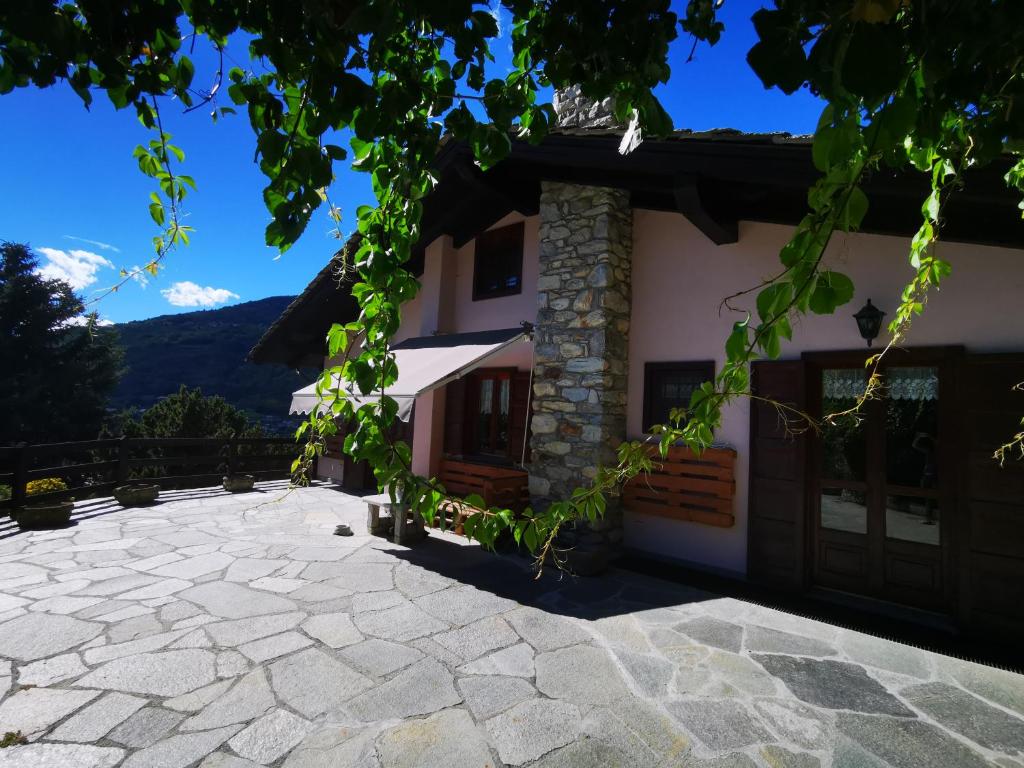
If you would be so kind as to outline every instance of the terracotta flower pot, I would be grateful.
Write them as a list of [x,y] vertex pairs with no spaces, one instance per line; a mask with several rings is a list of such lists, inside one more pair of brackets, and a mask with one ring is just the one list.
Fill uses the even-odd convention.
[[20,528],[29,530],[40,529],[59,528],[65,526],[69,523],[75,502],[69,501],[46,504],[41,504],[33,506],[28,506],[19,510],[16,515],[16,519]]
[[153,484],[130,484],[117,487],[113,490],[114,497],[122,506],[129,507],[147,505],[152,503],[157,499],[160,489],[159,485]]
[[255,479],[253,475],[240,474],[238,475],[223,476],[223,485],[224,489],[232,493],[249,491],[253,489]]

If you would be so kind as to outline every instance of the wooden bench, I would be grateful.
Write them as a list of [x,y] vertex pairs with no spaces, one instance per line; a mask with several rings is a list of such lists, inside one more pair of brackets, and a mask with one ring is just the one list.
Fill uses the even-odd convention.
[[665,460],[655,455],[653,472],[637,476],[627,483],[623,492],[623,507],[633,512],[721,527],[732,527],[735,523],[733,504],[735,493],[734,473],[736,454],[735,450],[726,448],[710,448],[701,453],[699,457],[686,447],[671,447]]

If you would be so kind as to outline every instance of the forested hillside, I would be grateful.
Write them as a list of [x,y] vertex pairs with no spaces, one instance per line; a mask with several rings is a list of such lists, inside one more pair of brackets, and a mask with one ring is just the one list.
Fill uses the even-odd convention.
[[245,361],[247,352],[294,297],[277,296],[217,309],[163,316],[116,325],[125,352],[125,372],[109,405],[118,410],[131,406],[146,408],[160,398],[178,391],[180,385],[202,388],[202,393],[219,395],[250,414],[271,433],[283,433],[295,427],[296,418],[287,415],[291,392],[310,382],[316,372],[304,371],[300,374],[279,365],[256,365]]

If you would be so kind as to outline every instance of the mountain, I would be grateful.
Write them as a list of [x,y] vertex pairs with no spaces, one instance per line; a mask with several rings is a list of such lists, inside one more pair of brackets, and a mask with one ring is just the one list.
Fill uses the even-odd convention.
[[125,354],[125,372],[111,401],[111,407],[117,410],[132,406],[146,408],[162,397],[177,391],[180,385],[200,388],[205,395],[220,395],[230,403],[246,411],[271,434],[289,434],[298,423],[298,417],[288,417],[291,392],[311,382],[317,372],[309,370],[298,373],[279,365],[257,365],[246,361],[246,354],[294,297],[278,296],[216,309],[162,316],[116,325]]

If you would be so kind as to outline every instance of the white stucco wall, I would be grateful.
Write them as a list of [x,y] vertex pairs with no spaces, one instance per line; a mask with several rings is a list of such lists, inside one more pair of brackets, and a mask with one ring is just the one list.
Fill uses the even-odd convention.
[[[737,244],[716,246],[679,214],[636,210],[634,215],[633,306],[630,334],[628,436],[641,437],[644,366],[645,362],[715,360],[717,372],[724,362],[724,342],[734,321],[744,316],[718,307],[723,297],[753,286],[779,270],[778,253],[792,231],[791,227],[741,221]],[[962,344],[974,352],[1024,350],[1024,319],[1019,312],[1024,300],[1024,251],[951,243],[939,244],[940,254],[953,264],[953,272],[912,327],[906,346]],[[857,287],[854,300],[831,316],[813,316],[794,326],[794,340],[784,346],[783,357],[796,359],[804,351],[864,349],[852,315],[869,298],[892,317],[905,281],[912,275],[906,256],[908,241],[901,238],[860,234],[835,236],[826,255],[826,265],[850,276]],[[640,515],[627,515],[624,539],[629,547],[733,572],[745,573],[746,557],[749,448],[749,402],[742,401],[726,408],[716,439],[737,449],[735,514],[736,526],[725,529]],[[752,309],[754,296],[737,304]]]

